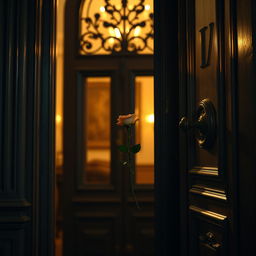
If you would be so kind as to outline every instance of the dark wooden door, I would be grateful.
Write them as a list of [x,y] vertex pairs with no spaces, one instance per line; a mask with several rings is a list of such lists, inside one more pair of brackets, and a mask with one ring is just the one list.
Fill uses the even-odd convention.
[[[118,151],[118,145],[123,144],[125,140],[125,131],[116,125],[118,115],[141,111],[140,107],[143,91],[140,87],[144,78],[150,79],[152,86],[145,84],[145,91],[153,90],[153,56],[136,54],[124,55],[87,55],[79,54],[79,40],[76,36],[79,25],[79,7],[83,1],[68,1],[66,11],[66,22],[65,54],[64,120],[64,174],[62,199],[64,220],[63,224],[64,230],[64,256],[74,255],[78,256],[87,255],[95,256],[102,255],[154,255],[153,200],[154,166],[145,164],[136,165],[135,192],[141,209],[137,208],[134,198],[131,192],[130,179],[127,168],[122,163],[125,159],[124,155]],[[143,119],[136,127],[136,142],[143,136],[140,131]],[[139,173],[150,173],[150,177],[146,182],[139,179]],[[150,131],[153,133],[153,123]],[[155,144],[151,144],[152,149]]]
[[[156,237],[158,255],[255,255],[255,250],[255,174],[255,110],[255,23],[255,2],[250,0],[206,1],[174,1],[162,0],[156,5],[155,62],[155,84],[156,142],[156,216],[157,228]],[[208,148],[200,148],[196,136],[197,130],[192,128],[184,132],[179,129],[179,120],[185,116],[192,122],[198,119],[198,106],[204,98],[210,99],[213,103],[216,110],[216,136],[215,143]],[[212,44],[209,56],[209,39],[212,30]]]
[[[129,174],[126,166],[122,166],[125,157],[117,150],[117,146],[124,143],[125,134],[123,129],[116,126],[116,119],[119,114],[133,112],[135,99],[130,93],[131,89],[135,83],[136,77],[152,76],[152,60],[146,60],[142,57],[121,60],[108,58],[99,59],[95,61],[96,66],[92,67],[92,61],[85,63],[77,73],[75,80],[67,85],[64,92],[68,91],[68,100],[65,96],[65,122],[64,129],[67,134],[64,142],[65,148],[68,152],[64,158],[64,190],[63,194],[64,214],[64,253],[70,255],[70,250],[76,255],[122,255],[153,255],[153,166],[148,170],[151,174],[150,184],[141,184],[140,180],[136,185],[136,193],[141,209],[137,209],[131,191]],[[110,131],[109,141],[104,141],[105,137],[95,140],[91,137],[85,141],[86,129],[91,129],[90,125],[90,111],[97,114],[102,113],[102,117],[109,127]],[[110,87],[108,105],[103,105],[110,110],[109,120],[106,120],[105,112],[100,108],[106,98],[99,93],[107,93],[108,86]],[[91,154],[100,150],[100,155],[90,161]],[[101,158],[106,150],[110,155],[108,160]],[[70,98],[71,90],[75,92],[75,98]],[[137,171],[141,171],[146,166],[138,166]],[[89,130],[88,134],[94,134]],[[85,158],[86,153],[89,160]],[[97,131],[98,127],[93,128]]]
[[182,221],[181,225],[182,241],[181,255],[236,255],[236,246],[235,241],[237,234],[235,230],[236,225],[235,221],[236,213],[235,191],[234,174],[232,176],[232,166],[229,156],[233,146],[230,142],[230,132],[232,132],[232,120],[230,108],[232,89],[230,85],[231,70],[230,57],[232,53],[229,47],[230,39],[230,17],[228,1],[201,0],[186,1],[186,22],[183,27],[187,34],[186,50],[187,54],[186,65],[186,76],[180,86],[180,160],[180,166],[182,173],[182,200],[183,198],[181,217]]
[[20,1],[12,0],[8,1],[0,1],[0,108],[0,255],[5,256],[15,255],[20,256],[53,255],[53,234],[54,230],[53,211],[54,171],[53,159],[54,143],[54,56],[53,52],[54,46],[54,25],[55,1],[32,1],[28,0]]

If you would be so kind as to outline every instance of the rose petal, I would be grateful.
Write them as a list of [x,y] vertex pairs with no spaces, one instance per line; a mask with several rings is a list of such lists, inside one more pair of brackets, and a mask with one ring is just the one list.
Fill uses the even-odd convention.
[[140,119],[134,114],[128,114],[126,115],[119,115],[118,119],[117,120],[117,125],[121,126],[125,125],[129,125],[134,124]]

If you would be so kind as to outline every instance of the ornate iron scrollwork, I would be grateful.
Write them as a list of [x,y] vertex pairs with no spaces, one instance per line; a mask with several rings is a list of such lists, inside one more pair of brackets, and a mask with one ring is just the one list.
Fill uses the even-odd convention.
[[[153,54],[153,47],[149,44],[149,40],[153,39],[154,35],[154,29],[153,25],[154,19],[152,12],[146,12],[144,4],[145,0],[141,0],[136,4],[132,6],[128,5],[128,0],[122,0],[120,9],[115,5],[111,3],[111,0],[104,0],[104,4],[103,8],[105,15],[101,14],[97,12],[91,17],[89,13],[92,0],[90,0],[86,13],[86,17],[81,18],[85,25],[85,30],[81,31],[80,48],[81,53],[88,55],[95,54],[103,49],[108,53],[112,54],[129,53],[138,53],[142,52],[146,49],[150,50]],[[147,27],[147,31],[144,33],[138,33],[141,31]],[[110,30],[114,33],[109,33],[108,30]]]

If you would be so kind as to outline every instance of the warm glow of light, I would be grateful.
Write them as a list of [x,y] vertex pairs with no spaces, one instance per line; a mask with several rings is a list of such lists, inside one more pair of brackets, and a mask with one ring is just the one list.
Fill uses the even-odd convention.
[[109,33],[111,36],[115,36],[115,32],[113,28],[111,26],[109,29]]
[[119,29],[118,28],[114,28],[115,34],[115,35],[117,38],[121,38],[121,34]]
[[239,33],[238,38],[238,47],[241,52],[246,53],[247,53],[250,48],[252,44],[251,37],[244,35],[240,35]]
[[141,32],[141,28],[140,27],[136,27],[134,31],[134,36],[136,36],[134,37],[139,36],[140,32]]
[[114,38],[111,38],[108,40],[110,44],[114,44]]
[[56,115],[56,122],[57,124],[61,123],[62,119],[61,115]]
[[100,9],[101,12],[105,12],[105,7],[103,6],[101,6]]
[[154,123],[154,114],[151,114],[147,115],[145,119],[146,119],[146,122],[150,123]]
[[145,5],[145,10],[148,10],[146,11],[150,10],[151,6],[150,8],[150,5]]

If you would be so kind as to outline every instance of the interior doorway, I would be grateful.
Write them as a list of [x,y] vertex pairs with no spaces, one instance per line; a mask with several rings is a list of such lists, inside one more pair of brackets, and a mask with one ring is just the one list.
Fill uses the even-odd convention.
[[[104,255],[138,255],[154,255],[153,241],[154,237],[153,219],[154,156],[154,99],[153,54],[153,2],[149,1],[113,1],[113,5],[108,5],[106,1],[71,1],[59,0],[57,14],[57,67],[56,82],[57,86],[56,109],[56,174],[57,178],[56,203],[57,222],[56,243],[56,255],[63,255],[63,240],[65,255]],[[136,128],[135,141],[141,143],[142,151],[134,157],[135,165],[135,189],[141,209],[137,209],[131,192],[128,172],[122,165],[122,155],[116,148],[124,139],[123,131],[114,124],[119,114],[125,114],[135,112],[139,116],[140,120]],[[118,45],[114,40],[121,42],[125,34],[129,33],[129,27],[121,26],[117,29],[112,26],[102,26],[102,33],[110,33],[108,43],[100,42],[90,46],[85,38],[89,24],[93,25],[98,20],[106,20],[108,15],[112,15],[114,10],[120,10],[119,14],[115,14],[114,19],[118,19],[118,15],[125,16],[122,4],[127,4],[126,10],[131,12],[130,20],[138,22],[133,26],[130,46],[123,44]],[[91,39],[99,39],[94,30],[94,36],[90,30]],[[148,37],[144,48],[145,41],[140,41],[141,36]],[[89,21],[89,16],[93,13],[94,20]],[[72,254],[68,251],[72,247]],[[63,153],[63,140],[65,144]],[[143,29],[147,29],[144,34]]]

